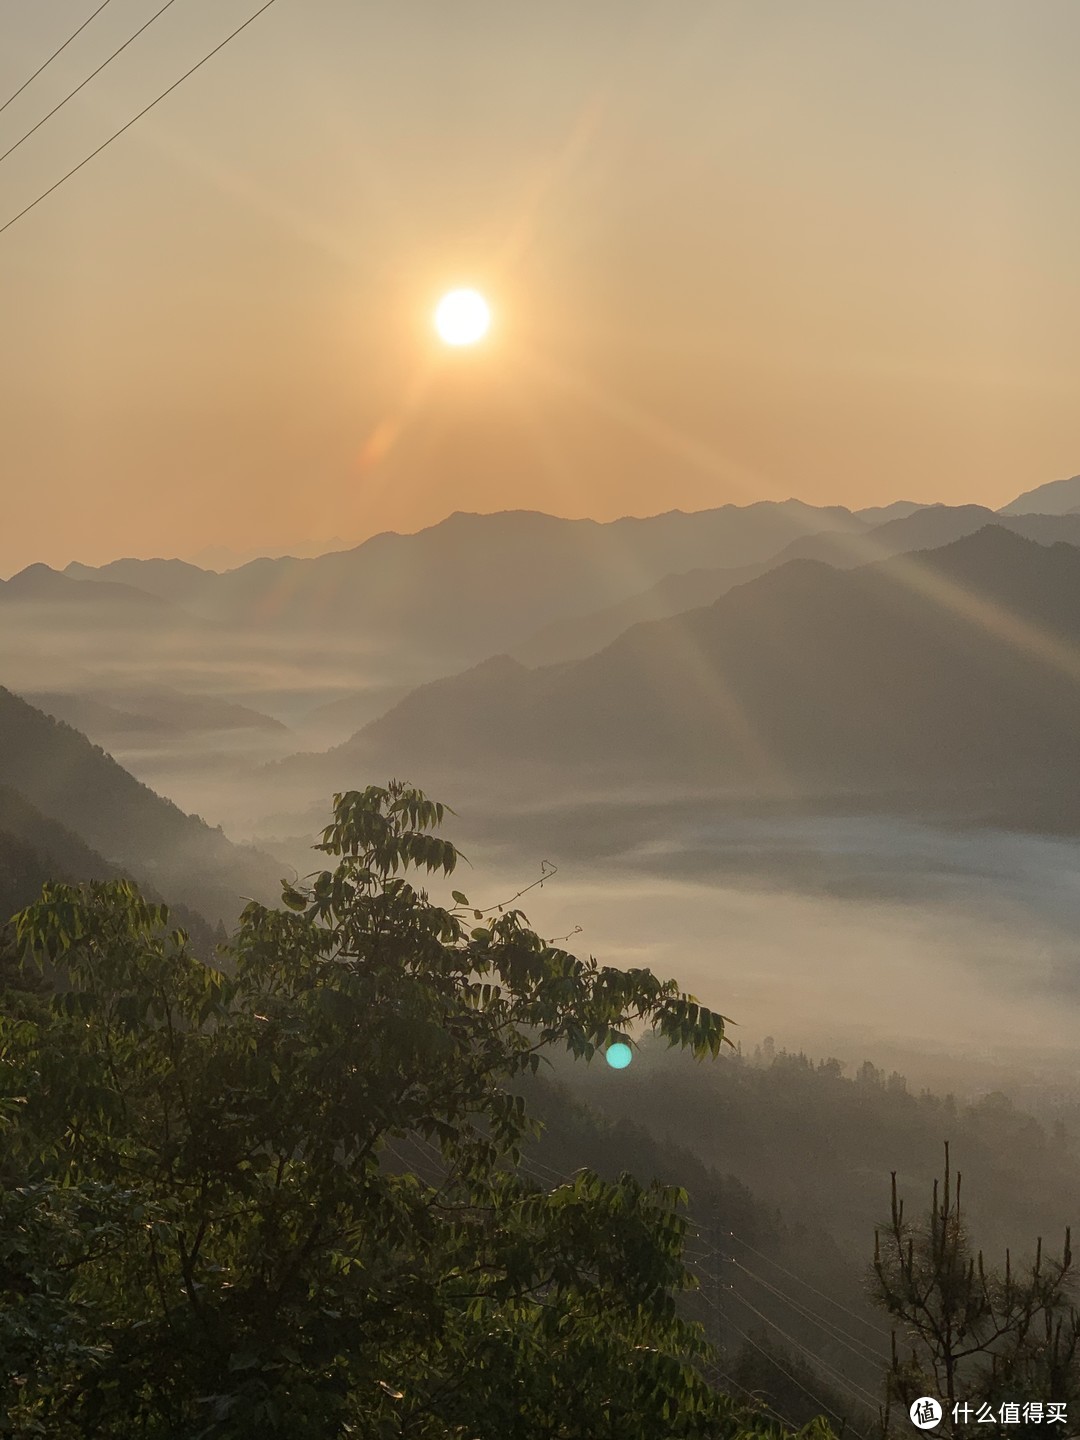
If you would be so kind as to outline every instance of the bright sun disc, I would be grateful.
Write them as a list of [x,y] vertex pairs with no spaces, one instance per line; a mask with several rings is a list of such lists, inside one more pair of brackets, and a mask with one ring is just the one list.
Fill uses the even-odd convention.
[[440,301],[436,309],[434,319],[435,327],[441,339],[448,345],[461,346],[475,343],[485,335],[490,325],[490,310],[485,298],[473,289],[457,289],[446,294]]

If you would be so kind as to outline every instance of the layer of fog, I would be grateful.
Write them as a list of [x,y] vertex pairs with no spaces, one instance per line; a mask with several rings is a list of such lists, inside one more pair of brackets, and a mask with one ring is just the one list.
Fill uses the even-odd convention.
[[[707,801],[631,793],[617,802],[555,802],[542,812],[517,805],[479,777],[448,792],[419,774],[415,779],[462,811],[448,831],[473,858],[478,873],[462,887],[501,900],[529,881],[545,856],[561,866],[556,880],[528,895],[525,908],[544,934],[561,935],[582,927],[574,942],[609,963],[646,965],[677,978],[704,1002],[732,1016],[748,1049],[770,1034],[780,1046],[902,1069],[912,1081],[963,1092],[1000,1086],[1018,1095],[1033,1087],[1071,1090],[1080,1023],[1080,844],[1061,839],[940,829],[879,816],[871,819],[753,814],[721,820]],[[321,650],[224,634],[163,644],[161,636],[87,634],[59,645],[30,626],[6,634],[0,647],[0,681],[17,690],[65,689],[124,707],[126,693],[155,685],[244,704],[281,721],[287,730],[238,729],[177,734],[89,733],[141,779],[238,840],[256,840],[302,873],[317,862],[304,845],[327,820],[331,784],[259,771],[266,761],[339,742],[397,698],[398,687],[420,677],[357,646],[330,642]],[[357,774],[339,782],[360,785],[388,777]]]
[[[582,927],[569,944],[608,964],[651,967],[738,1022],[730,1033],[750,1051],[768,1035],[781,1047],[899,1070],[913,1083],[966,1096],[999,1088],[1026,1102],[1080,1093],[1074,1062],[1080,1042],[1080,841],[991,830],[964,830],[881,815],[723,813],[713,798],[634,795],[568,799],[533,808],[478,782],[424,787],[459,810],[444,830],[471,859],[454,882],[484,907],[507,899],[535,879],[545,858],[559,866],[556,876],[518,901],[541,934],[556,938]],[[330,796],[267,773],[253,785],[243,769],[185,774],[182,764],[161,764],[162,789],[238,839],[251,839],[279,857],[285,872],[304,874],[326,863],[309,844],[330,817]],[[362,785],[386,776],[358,775],[334,783]]]
[[558,875],[517,902],[545,937],[574,934],[567,947],[619,966],[644,966],[676,979],[702,1002],[736,1020],[731,1035],[750,1051],[767,1035],[780,1047],[902,1070],[913,1084],[969,1095],[998,1087],[1025,1101],[1076,1094],[1075,1059],[1080,1036],[1080,843],[1000,832],[964,833],[883,818],[744,818],[674,828],[665,840],[632,845],[625,853],[584,858],[572,844],[508,860],[506,848],[471,847],[473,870],[459,872],[459,884],[484,906],[504,900],[535,878],[542,857],[560,864]]

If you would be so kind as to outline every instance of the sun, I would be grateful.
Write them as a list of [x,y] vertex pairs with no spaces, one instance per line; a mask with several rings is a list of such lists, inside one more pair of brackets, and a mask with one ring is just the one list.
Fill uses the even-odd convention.
[[491,321],[490,307],[484,297],[474,289],[462,288],[453,290],[444,295],[437,305],[434,315],[434,326],[442,341],[448,345],[457,347],[471,345],[482,339],[488,331]]

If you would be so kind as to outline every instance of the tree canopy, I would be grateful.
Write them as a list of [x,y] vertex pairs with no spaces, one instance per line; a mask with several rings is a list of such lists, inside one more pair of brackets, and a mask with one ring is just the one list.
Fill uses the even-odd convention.
[[[48,967],[54,989],[45,1002],[4,1007],[0,1030],[0,1434],[123,1437],[413,1437],[417,1440],[641,1440],[779,1433],[764,1417],[715,1392],[703,1377],[708,1353],[701,1330],[676,1316],[676,1296],[694,1283],[683,1262],[685,1193],[624,1174],[611,1184],[586,1169],[551,1190],[540,1187],[516,1164],[535,1123],[511,1083],[557,1046],[589,1059],[641,1022],[702,1058],[724,1044],[725,1019],[647,971],[606,968],[543,941],[512,906],[477,909],[457,890],[449,907],[432,902],[416,877],[453,874],[459,852],[436,833],[445,810],[411,787],[395,783],[338,796],[320,847],[334,867],[283,888],[282,909],[251,903],[215,968],[192,954],[185,936],[127,880],[51,886],[15,922],[21,964]],[[409,1164],[410,1147],[438,1160],[438,1181],[422,1180]]]

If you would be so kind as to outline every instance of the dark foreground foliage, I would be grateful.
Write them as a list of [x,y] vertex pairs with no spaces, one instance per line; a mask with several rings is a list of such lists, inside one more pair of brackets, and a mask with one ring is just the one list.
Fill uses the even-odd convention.
[[[512,1079],[536,1070],[545,1047],[566,1047],[586,1059],[641,1020],[700,1057],[718,1053],[725,1021],[648,972],[605,969],[540,940],[516,909],[476,912],[458,891],[445,909],[406,879],[409,870],[451,874],[458,852],[435,834],[443,809],[399,783],[339,796],[321,848],[336,866],[284,891],[282,910],[251,904],[219,970],[193,957],[183,936],[126,881],[52,887],[15,922],[20,961],[54,966],[62,982],[50,998],[6,1006],[0,1027],[0,1431],[12,1436],[328,1440],[337,1436],[478,1440],[639,1440],[780,1434],[765,1418],[716,1393],[703,1377],[708,1356],[701,1329],[676,1317],[676,1295],[693,1283],[683,1263],[683,1192],[580,1171],[571,1182],[544,1191],[516,1168],[521,1141],[535,1129]],[[423,1182],[402,1160],[402,1147],[420,1145],[439,1157],[441,1183]]]

